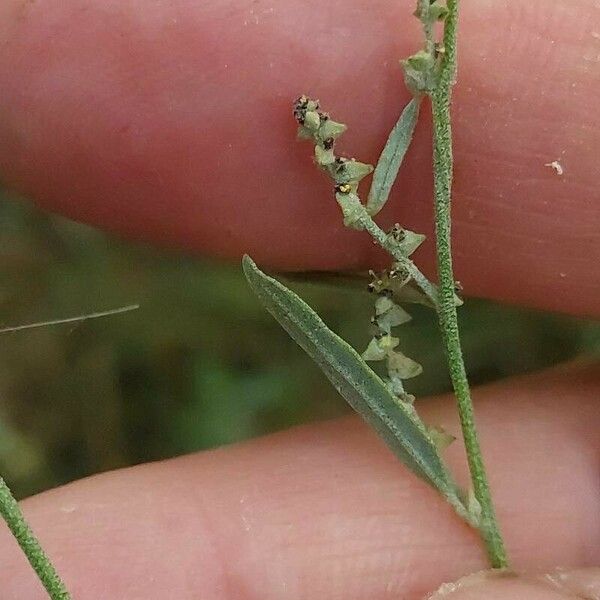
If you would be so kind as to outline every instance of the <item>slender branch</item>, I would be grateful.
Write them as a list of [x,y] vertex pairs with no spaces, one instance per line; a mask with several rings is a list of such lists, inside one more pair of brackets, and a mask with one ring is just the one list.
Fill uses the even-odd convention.
[[83,322],[87,320],[100,318],[124,313],[139,309],[139,305],[135,304],[109,310],[87,314],[79,316],[52,320],[32,323],[16,326],[12,326],[0,329],[0,334],[44,327],[63,324]]
[[[51,600],[69,600],[70,596],[65,586],[25,519],[16,500],[4,480],[0,476],[0,515],[5,521],[20,547],[41,581]],[[79,322],[127,312],[137,309],[139,305],[131,305],[115,309],[88,314],[80,316],[10,327],[0,329],[0,333],[13,332],[47,326]]]
[[58,574],[41,547],[31,529],[26,522],[18,504],[4,480],[0,476],[0,514],[4,519],[12,533],[52,600],[69,600],[70,596]]
[[434,188],[437,254],[439,282],[438,314],[453,386],[456,397],[471,476],[474,494],[481,508],[481,534],[493,568],[503,568],[508,566],[508,561],[495,513],[475,425],[474,412],[460,341],[456,306],[454,300],[455,281],[453,272],[451,246],[451,193],[453,169],[452,136],[450,114],[451,92],[456,70],[456,40],[457,36],[458,0],[447,0],[448,14],[445,21],[444,38],[444,57],[437,86],[431,94],[433,115],[434,143]]
[[361,222],[365,229],[372,237],[375,242],[392,256],[396,262],[402,266],[435,307],[438,305],[438,292],[436,288],[418,268],[411,259],[402,254],[396,245],[390,242],[387,235],[374,221],[370,216],[365,209],[365,212]]

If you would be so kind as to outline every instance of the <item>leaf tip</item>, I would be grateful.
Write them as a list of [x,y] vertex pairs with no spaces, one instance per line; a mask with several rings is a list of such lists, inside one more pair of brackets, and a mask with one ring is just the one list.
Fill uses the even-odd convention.
[[244,254],[241,261],[243,270],[246,277],[253,271],[257,269],[256,264],[248,254]]

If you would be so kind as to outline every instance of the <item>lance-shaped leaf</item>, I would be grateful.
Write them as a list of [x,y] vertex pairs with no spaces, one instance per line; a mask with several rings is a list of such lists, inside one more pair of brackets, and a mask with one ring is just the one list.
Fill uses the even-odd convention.
[[372,216],[378,213],[383,207],[387,201],[392,187],[411,141],[418,118],[420,105],[420,98],[413,98],[405,108],[391,132],[374,171],[372,183],[366,206],[368,212]]
[[329,329],[315,312],[293,292],[277,281],[261,272],[249,257],[245,255],[242,266],[248,282],[265,307],[317,364],[343,397],[379,434],[390,448],[413,472],[439,490],[459,512],[464,514],[465,510],[457,495],[456,487],[443,463],[434,443],[428,435],[427,430],[414,411],[397,400],[382,380],[373,372],[352,347]]

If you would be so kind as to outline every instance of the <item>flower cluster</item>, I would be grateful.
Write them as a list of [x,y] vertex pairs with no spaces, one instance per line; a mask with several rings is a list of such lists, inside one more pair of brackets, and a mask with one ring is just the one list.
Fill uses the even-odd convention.
[[[335,155],[335,142],[346,130],[346,125],[332,120],[328,113],[322,111],[319,102],[302,95],[294,103],[293,114],[299,126],[298,138],[311,140],[315,143],[314,159],[319,168],[328,174],[334,182],[336,198],[343,212],[345,226],[356,229],[366,229],[372,221],[358,195],[358,187],[361,180],[373,171],[372,165]],[[398,350],[400,340],[390,332],[393,328],[409,321],[411,317],[397,302],[399,292],[410,288],[411,277],[402,264],[395,261],[391,270],[373,278],[368,289],[376,295],[374,315],[372,319],[374,334],[362,357],[368,361],[385,361],[387,372],[386,382],[392,391],[400,400],[411,403],[415,398],[404,390],[403,381],[416,376],[422,372],[422,366]],[[425,236],[406,230],[396,223],[384,236],[383,245],[393,247],[402,257],[408,258],[425,240]]]
[[364,209],[357,195],[358,185],[363,178],[372,173],[374,169],[372,165],[360,162],[353,158],[340,157],[335,155],[335,142],[347,129],[346,125],[332,120],[328,114],[320,110],[319,102],[302,95],[294,102],[294,116],[299,125],[298,134],[299,139],[311,139],[315,142],[314,159],[319,168],[329,175],[333,181],[336,198],[344,213],[344,224],[349,227],[363,229],[362,218]]
[[444,21],[448,14],[448,8],[443,0],[419,0],[415,16],[422,22],[426,38],[425,49],[420,50],[406,59],[400,61],[404,71],[405,83],[408,89],[415,95],[430,94],[436,87],[441,66],[441,59],[445,51],[443,42],[434,40],[434,30],[436,23]]

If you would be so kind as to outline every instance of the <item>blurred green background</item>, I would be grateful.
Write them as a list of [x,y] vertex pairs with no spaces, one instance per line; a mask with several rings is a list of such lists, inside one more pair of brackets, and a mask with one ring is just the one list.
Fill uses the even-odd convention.
[[[333,417],[348,410],[320,373],[252,297],[237,265],[226,265],[128,243],[71,221],[42,213],[29,204],[4,194],[0,207],[1,327],[72,316],[138,303],[140,310],[74,325],[62,325],[2,335],[0,347],[0,470],[19,498],[95,472],[225,444],[311,420]],[[473,382],[484,382],[535,369],[600,349],[600,327],[595,323],[469,300],[461,311],[466,359]],[[330,326],[360,350],[366,344],[373,299],[365,294],[303,284],[297,287]],[[402,328],[402,348],[425,366],[425,374],[411,381],[409,389],[418,396],[450,389],[434,317],[427,309],[411,308],[414,320]]]

